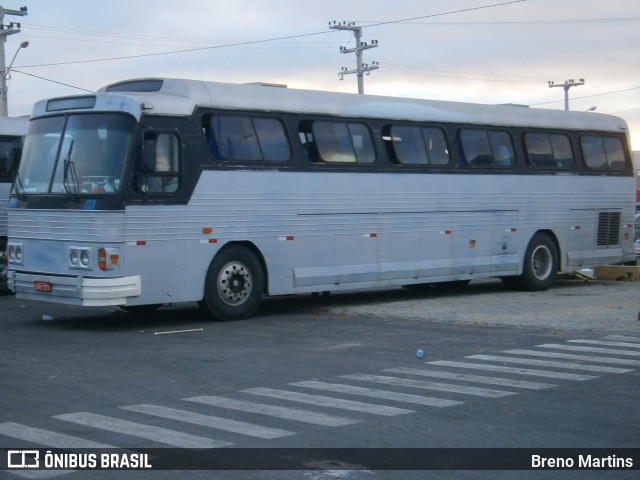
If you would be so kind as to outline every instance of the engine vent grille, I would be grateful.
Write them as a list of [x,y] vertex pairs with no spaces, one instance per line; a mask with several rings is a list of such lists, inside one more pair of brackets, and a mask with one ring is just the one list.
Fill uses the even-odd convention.
[[600,212],[599,215],[597,237],[597,246],[612,246],[620,244],[620,236],[621,212]]

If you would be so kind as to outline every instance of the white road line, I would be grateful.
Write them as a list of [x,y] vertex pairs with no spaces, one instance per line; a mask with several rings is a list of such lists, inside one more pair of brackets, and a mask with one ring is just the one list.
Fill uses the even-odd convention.
[[443,378],[489,384],[537,390],[549,388],[556,386],[553,384],[527,381],[502,378],[473,375],[450,372],[437,371],[422,369],[400,367],[384,370],[390,372],[439,378]]
[[574,370],[580,370],[603,373],[627,373],[633,371],[633,369],[593,365],[579,364],[563,362],[544,360],[530,359],[491,355],[474,355],[465,357],[470,359],[502,362],[513,363],[537,366],[541,366]]
[[576,339],[572,340],[569,340],[566,342],[571,343],[586,344],[595,345],[606,346],[634,348],[640,348],[640,343],[619,342],[613,341],[592,340],[582,339]]
[[69,474],[75,472],[72,470],[11,470],[5,470],[5,472],[15,475],[19,477],[35,480],[47,479]]
[[369,397],[402,402],[437,407],[447,407],[462,404],[463,402],[416,395],[354,386],[342,384],[328,383],[316,381],[304,381],[300,382],[292,383],[290,385],[327,391],[364,396]]
[[406,409],[360,402],[335,398],[288,391],[278,390],[267,388],[254,388],[243,390],[243,392],[258,395],[298,402],[333,408],[362,412],[371,414],[387,416],[392,416],[413,413],[415,411]]
[[640,337],[629,336],[621,335],[610,335],[605,338],[607,339],[620,341],[637,342],[635,343],[640,342]]
[[496,398],[515,394],[515,392],[511,392],[450,384],[415,380],[384,376],[364,374],[343,375],[341,378],[373,382],[398,386],[427,389],[451,392],[486,397]]
[[96,414],[85,412],[72,413],[54,416],[55,418],[75,423],[86,426],[143,438],[156,442],[170,445],[182,448],[214,448],[232,445],[232,443],[196,436],[162,428],[128,421]]
[[98,449],[105,448],[118,448],[110,445],[67,435],[10,422],[0,423],[0,434],[44,446],[54,448],[64,448],[71,449],[92,448]]
[[289,431],[261,426],[259,425],[206,415],[155,405],[142,404],[138,405],[119,407],[125,410],[137,412],[207,427],[241,434],[254,437],[266,439],[272,439],[286,436],[295,435],[295,433]]
[[602,348],[592,347],[577,346],[558,344],[545,344],[541,345],[537,345],[536,347],[541,348],[556,349],[573,351],[588,352],[608,354],[616,355],[633,356],[640,356],[640,352],[632,351],[618,350]]
[[584,360],[599,363],[605,363],[630,366],[640,366],[640,360],[624,359],[609,357],[602,357],[564,353],[544,351],[540,351],[523,349],[513,349],[502,352],[504,353],[549,358],[559,358],[577,360]]
[[359,423],[359,421],[341,417],[331,416],[306,410],[282,407],[262,404],[238,400],[234,400],[217,396],[199,396],[183,399],[186,401],[196,402],[214,406],[274,417],[329,427],[336,427]]
[[573,374],[540,370],[519,368],[485,364],[481,364],[450,361],[432,361],[428,364],[443,366],[494,371],[524,375],[537,376],[561,379],[581,381],[590,380],[598,377],[597,376]]

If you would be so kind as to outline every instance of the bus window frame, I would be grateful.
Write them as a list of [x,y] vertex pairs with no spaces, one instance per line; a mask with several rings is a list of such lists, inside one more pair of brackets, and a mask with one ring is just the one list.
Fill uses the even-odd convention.
[[[516,169],[518,165],[518,156],[515,147],[514,137],[512,130],[501,128],[483,128],[473,125],[464,125],[459,128],[457,136],[458,140],[462,163],[466,167],[474,170],[491,169],[512,171]],[[474,163],[478,156],[474,157],[474,161],[470,161],[465,145],[470,145],[464,138],[465,133],[470,134],[472,133],[477,135],[484,133],[483,139],[486,141],[485,145],[489,147],[490,156],[487,159],[491,161],[487,163]],[[509,157],[511,161],[509,164],[502,165],[496,162],[496,147],[499,146],[507,146],[509,151]],[[508,145],[502,144],[496,145],[491,134],[500,134],[505,135],[508,140]]]
[[[569,130],[565,131],[528,130],[527,130],[524,130],[522,137],[522,143],[526,161],[529,168],[536,170],[541,170],[565,172],[578,172],[578,166],[576,154],[573,142],[574,138]],[[534,135],[546,136],[550,149],[549,151],[552,156],[552,161],[556,165],[546,164],[541,164],[541,162],[536,162],[532,161],[530,148],[527,139]],[[552,137],[565,138],[571,154],[570,160],[570,164],[566,165],[558,165],[558,163],[564,160],[556,156]]]
[[[136,170],[134,174],[133,188],[137,194],[156,196],[177,196],[182,188],[184,163],[183,142],[179,133],[175,130],[163,129],[142,131],[140,152],[136,166]],[[157,158],[158,138],[162,135],[168,135],[175,140],[175,145],[171,145],[172,151],[175,146],[175,152],[177,156],[175,161],[178,170],[158,170]],[[175,179],[176,185],[175,189],[170,190],[150,188],[150,180],[160,180],[167,179]],[[163,180],[163,187],[167,187],[166,186]],[[153,164],[150,163],[153,158]],[[169,164],[171,167],[171,160]]]
[[[376,144],[376,140],[369,123],[359,119],[341,118],[319,118],[299,118],[298,123],[298,137],[304,152],[305,159],[313,165],[321,165],[347,167],[370,167],[379,163],[379,150]],[[346,135],[342,140],[348,142],[352,155],[353,160],[332,160],[327,156],[328,151],[324,149],[329,145],[321,143],[329,136],[319,136],[316,127],[323,126],[344,127]],[[355,127],[367,133],[361,137],[365,140],[362,147],[358,147],[353,140],[362,132],[355,132]],[[371,161],[359,161],[367,155],[371,155]],[[345,154],[349,157],[349,151],[336,150],[341,155]],[[338,140],[334,138],[333,143],[337,145]],[[321,141],[317,142],[320,137]]]
[[[282,165],[290,163],[293,157],[293,150],[289,136],[289,131],[283,117],[251,112],[219,111],[204,114],[202,121],[204,132],[209,154],[215,161],[232,165],[250,164],[253,165]],[[220,148],[221,140],[213,127],[213,122],[216,117],[219,119],[228,118],[239,119],[245,121],[249,121],[252,128],[251,136],[246,138],[253,138],[255,142],[256,153],[259,153],[261,158],[235,158],[224,153]],[[280,128],[280,132],[288,153],[286,157],[275,159],[268,159],[265,153],[265,146],[261,140],[261,133],[256,125],[256,120],[261,121],[265,120],[275,122]]]
[[[624,143],[619,136],[594,133],[588,133],[579,135],[579,141],[580,149],[586,170],[601,173],[607,172],[612,173],[621,173],[627,171],[629,162]],[[586,153],[584,142],[586,138],[598,139],[601,146],[605,162],[600,166],[592,166],[589,161],[589,157]],[[619,149],[622,154],[623,162],[614,162],[622,164],[619,168],[614,168],[610,159],[606,145],[606,140],[613,140],[617,141]]]
[[[383,141],[390,163],[396,166],[400,166],[404,168],[443,169],[451,167],[452,162],[452,149],[448,138],[447,133],[443,127],[438,125],[422,124],[390,123],[385,123],[381,129],[381,140]],[[409,162],[403,161],[398,153],[396,138],[393,130],[397,128],[408,128],[416,131],[417,136],[412,137],[418,139],[417,147],[422,146],[422,152],[426,158],[426,162]],[[440,135],[439,141],[443,142],[447,159],[447,163],[433,163],[433,154],[431,154],[427,144],[427,131],[437,131]],[[434,137],[429,137],[430,141]]]

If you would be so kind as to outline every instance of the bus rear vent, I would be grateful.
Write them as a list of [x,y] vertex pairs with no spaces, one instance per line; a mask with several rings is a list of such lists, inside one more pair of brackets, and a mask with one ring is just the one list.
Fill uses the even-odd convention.
[[607,246],[618,245],[620,241],[620,232],[621,212],[600,212],[599,216],[597,236],[597,246]]

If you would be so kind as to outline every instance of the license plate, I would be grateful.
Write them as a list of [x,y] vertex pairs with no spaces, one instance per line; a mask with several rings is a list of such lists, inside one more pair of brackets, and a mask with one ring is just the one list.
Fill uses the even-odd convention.
[[34,281],[33,284],[33,288],[35,291],[49,293],[52,291],[52,284],[51,282],[43,281]]

